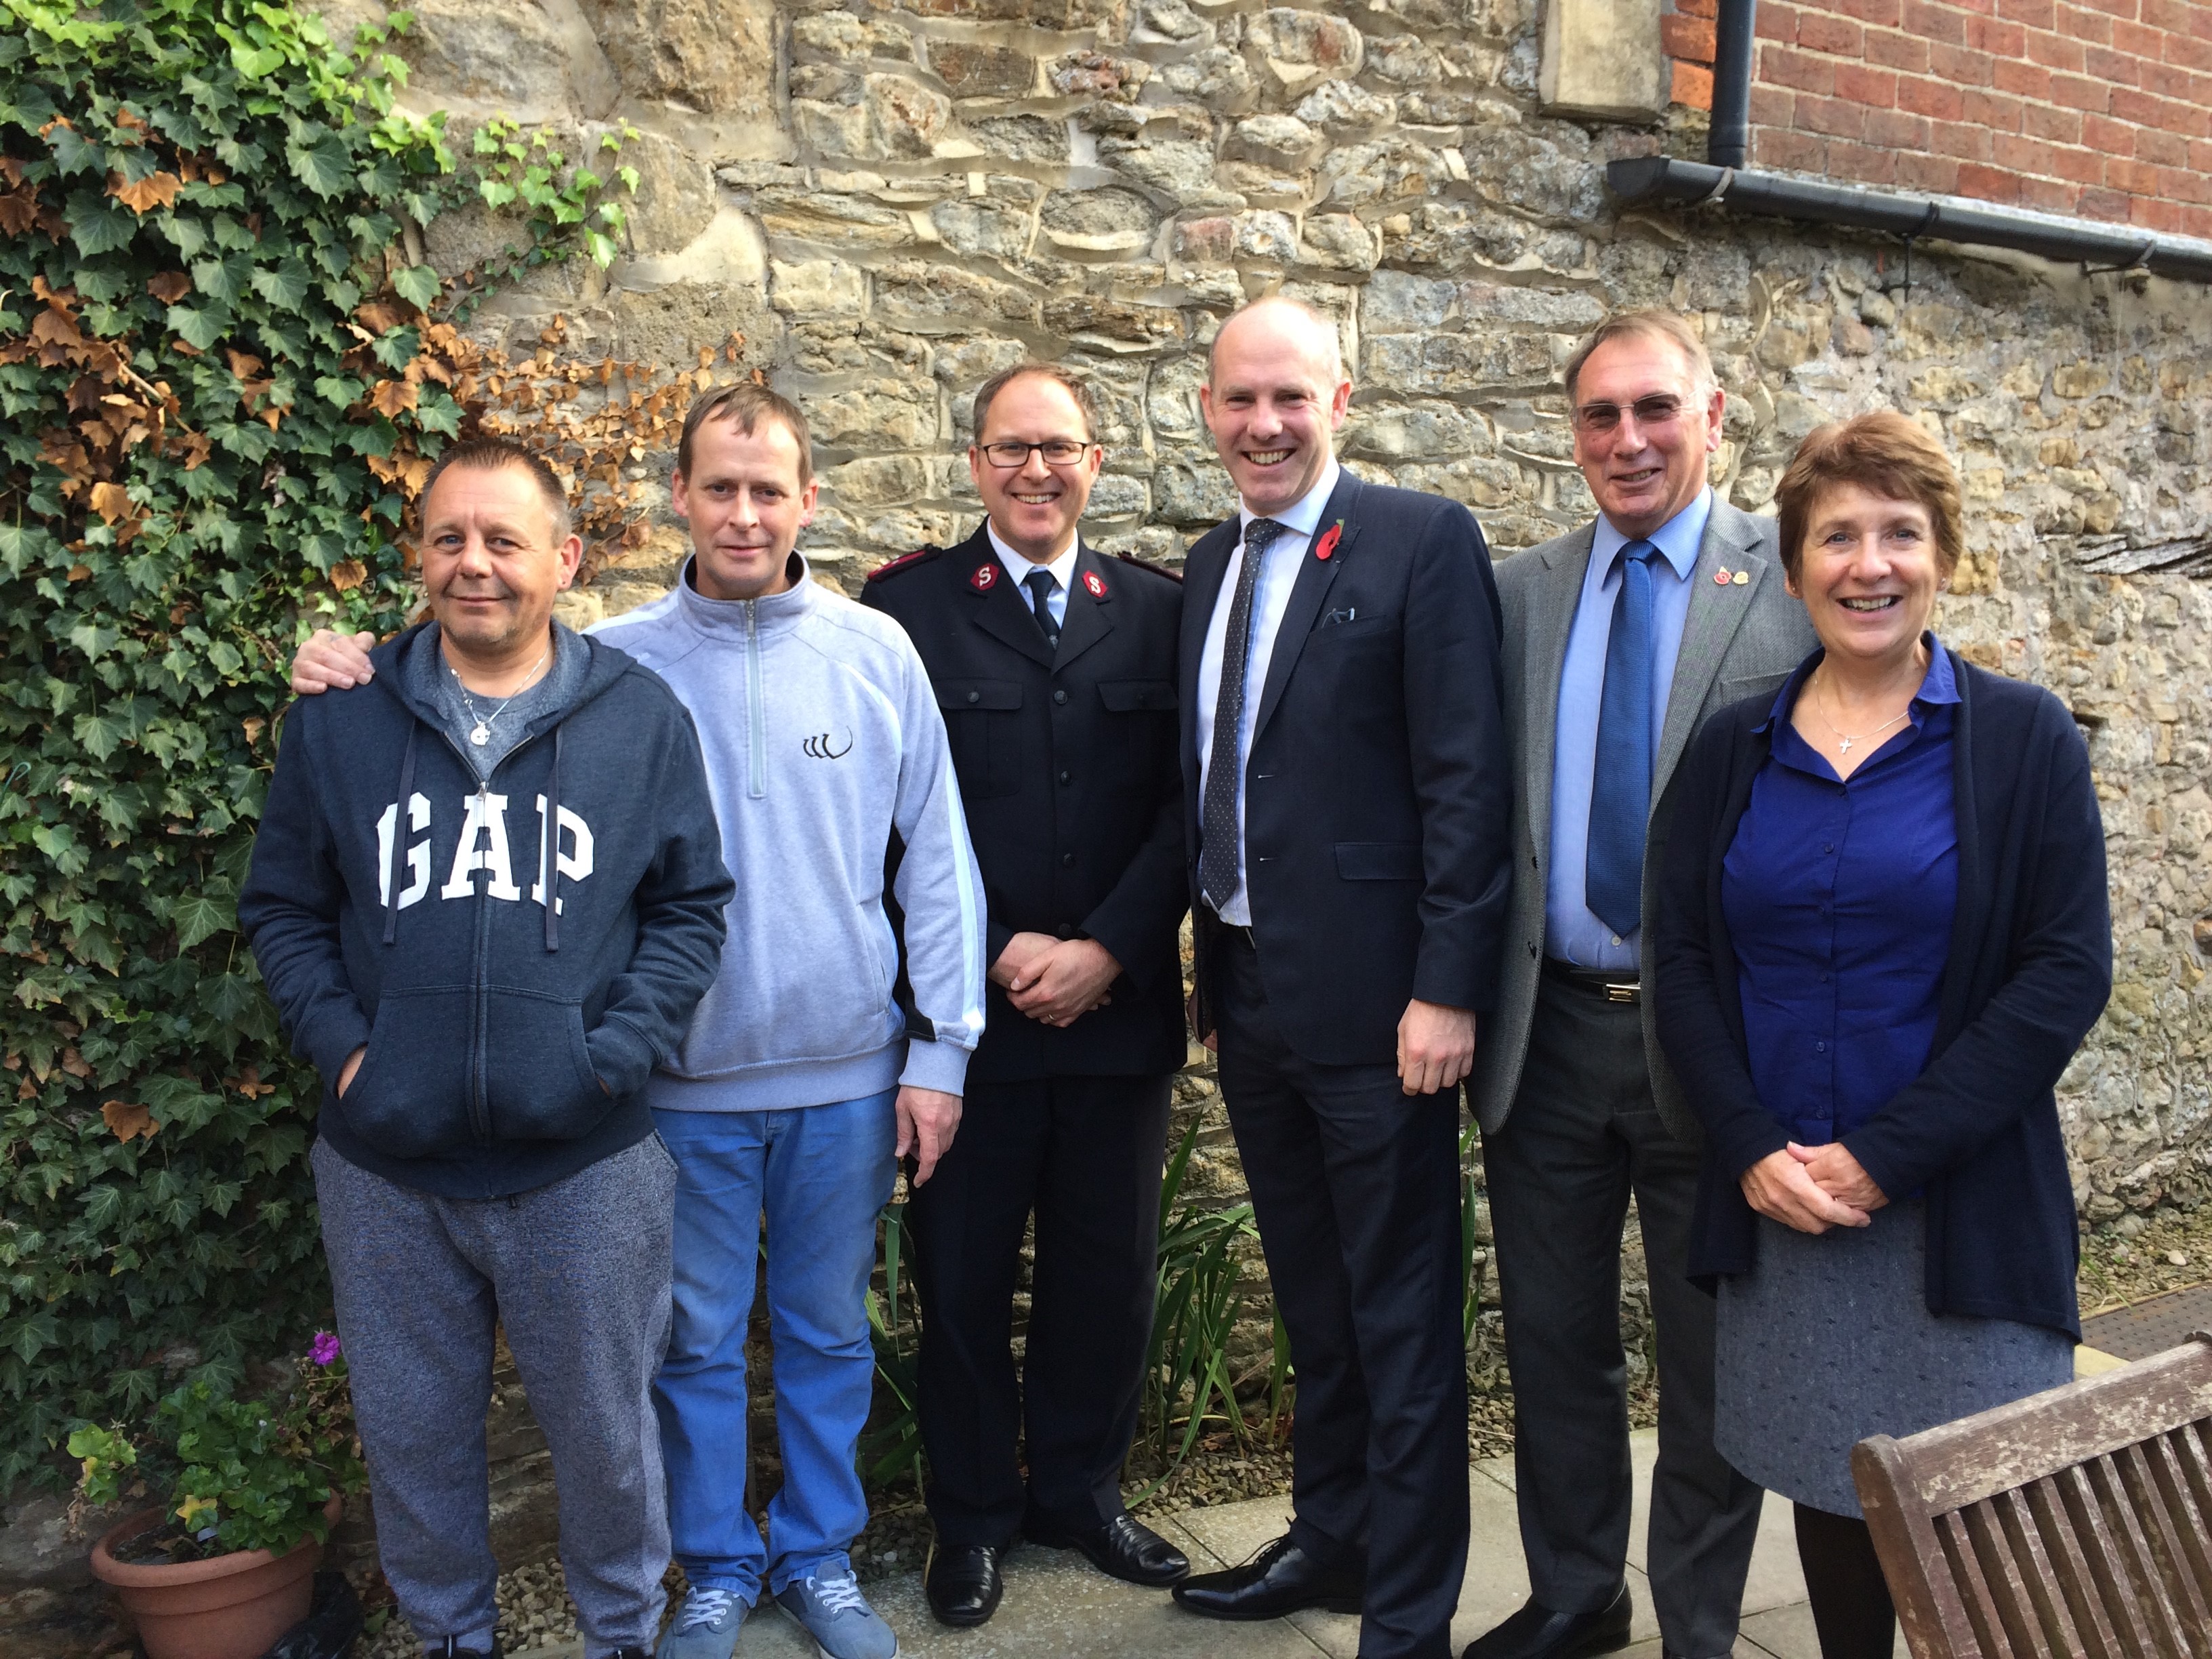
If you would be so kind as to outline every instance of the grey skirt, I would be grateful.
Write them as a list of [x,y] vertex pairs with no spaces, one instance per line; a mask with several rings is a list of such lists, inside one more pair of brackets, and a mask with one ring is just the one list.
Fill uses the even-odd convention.
[[1863,1514],[1849,1466],[1852,1445],[1876,1432],[1901,1437],[2069,1382],[2073,1376],[2073,1341],[2064,1332],[2002,1320],[1932,1315],[1925,1302],[1923,1205],[1909,1200],[1874,1212],[1869,1227],[1806,1235],[1761,1216],[1753,1271],[1720,1280],[1717,1320],[1715,1441],[1718,1451],[1747,1478],[1799,1504],[1850,1517]]

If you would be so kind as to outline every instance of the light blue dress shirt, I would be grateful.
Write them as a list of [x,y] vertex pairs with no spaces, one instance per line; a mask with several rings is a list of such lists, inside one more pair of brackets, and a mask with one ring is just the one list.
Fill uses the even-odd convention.
[[[1582,967],[1632,971],[1638,965],[1638,934],[1617,935],[1587,907],[1585,884],[1588,836],[1603,680],[1613,615],[1620,581],[1617,554],[1630,540],[1601,514],[1563,665],[1557,705],[1549,857],[1546,890],[1546,953]],[[1662,556],[1654,562],[1650,708],[1656,756],[1692,594],[1691,580],[1713,505],[1708,488],[1649,538]]]

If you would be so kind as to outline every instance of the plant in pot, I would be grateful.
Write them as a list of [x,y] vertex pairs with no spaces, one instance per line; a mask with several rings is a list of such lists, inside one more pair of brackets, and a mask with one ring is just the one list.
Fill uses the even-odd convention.
[[106,1531],[92,1551],[94,1576],[114,1587],[136,1621],[148,1659],[256,1659],[308,1613],[322,1545],[339,1514],[343,1497],[367,1484],[337,1338],[319,1332],[289,1386],[271,1399],[237,1400],[203,1382],[184,1384],[160,1401],[149,1421],[135,1430],[80,1423],[68,1438],[68,1450],[81,1461],[79,1504],[91,1508],[146,1496],[157,1501]]

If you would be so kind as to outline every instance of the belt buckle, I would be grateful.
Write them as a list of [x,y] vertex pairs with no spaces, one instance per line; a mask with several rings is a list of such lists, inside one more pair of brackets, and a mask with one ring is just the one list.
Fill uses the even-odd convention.
[[1607,1003],[1633,1006],[1640,1001],[1640,982],[1614,983],[1607,982],[1602,988]]

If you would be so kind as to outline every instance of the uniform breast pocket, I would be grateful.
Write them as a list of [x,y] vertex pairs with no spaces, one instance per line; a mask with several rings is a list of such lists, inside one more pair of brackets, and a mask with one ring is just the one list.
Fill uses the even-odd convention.
[[1100,682],[1098,689],[1109,732],[1117,732],[1129,766],[1141,773],[1165,747],[1170,750],[1179,738],[1175,719],[1179,700],[1174,682],[1165,680],[1115,680]]
[[936,690],[963,797],[972,800],[1012,794],[1019,787],[1023,687],[1018,682],[962,678],[939,682]]

